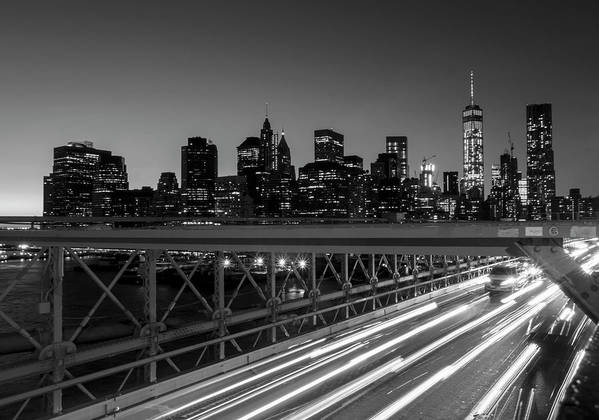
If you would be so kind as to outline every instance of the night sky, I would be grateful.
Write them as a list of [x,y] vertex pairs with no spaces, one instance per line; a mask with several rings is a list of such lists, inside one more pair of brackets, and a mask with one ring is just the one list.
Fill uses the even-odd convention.
[[218,145],[220,175],[235,174],[235,148],[245,137],[258,135],[264,116],[264,102],[268,102],[274,130],[284,129],[296,168],[313,159],[313,129],[332,128],[345,134],[345,153],[362,155],[366,169],[384,148],[385,135],[408,135],[411,176],[423,157],[436,154],[435,162],[440,170],[462,170],[461,110],[468,102],[470,68],[476,72],[476,100],[484,111],[485,178],[507,145],[507,134],[510,130],[520,168],[525,171],[525,104],[548,102],[553,103],[554,145],[558,194],[567,194],[567,188],[581,187],[583,195],[599,195],[599,97],[599,1],[432,2],[372,1],[255,1],[161,1],[23,1],[3,2],[0,8],[0,145],[0,215],[42,214],[42,177],[51,171],[52,148],[74,140],[92,140],[97,147],[126,157],[131,187],[155,186],[161,171],[175,171],[180,182],[180,148],[190,136],[209,137]]

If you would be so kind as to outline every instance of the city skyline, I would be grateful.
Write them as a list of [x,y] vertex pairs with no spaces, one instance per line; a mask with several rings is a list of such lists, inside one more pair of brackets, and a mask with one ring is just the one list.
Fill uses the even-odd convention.
[[[572,187],[580,187],[584,195],[599,195],[593,181],[599,174],[595,161],[599,148],[591,126],[598,109],[589,92],[596,90],[597,57],[588,54],[598,31],[592,21],[593,4],[575,9],[565,6],[537,10],[539,21],[530,21],[524,29],[515,24],[528,17],[535,4],[486,5],[474,11],[443,5],[435,8],[428,28],[415,27],[408,18],[425,12],[419,6],[400,7],[389,3],[373,8],[357,3],[336,3],[319,6],[315,17],[305,7],[265,3],[246,5],[248,16],[230,16],[231,32],[209,44],[200,35],[217,32],[208,19],[201,30],[191,25],[194,16],[211,16],[220,22],[227,12],[220,6],[187,5],[180,10],[168,9],[165,17],[155,3],[146,3],[141,16],[133,6],[122,6],[110,27],[114,34],[93,14],[114,17],[114,5],[95,5],[92,12],[64,2],[50,8],[41,4],[32,15],[20,8],[3,15],[5,38],[12,39],[22,31],[13,23],[23,21],[35,28],[6,49],[5,55],[21,72],[3,73],[4,93],[0,113],[4,130],[2,144],[10,144],[1,159],[0,214],[41,214],[42,176],[47,175],[52,148],[70,141],[93,140],[96,146],[126,158],[131,187],[155,186],[161,171],[179,172],[179,149],[188,137],[199,136],[212,139],[219,148],[219,175],[235,175],[235,149],[246,137],[257,135],[256,127],[267,101],[274,131],[285,129],[294,165],[299,168],[313,159],[313,129],[329,127],[344,135],[346,151],[372,163],[384,148],[385,136],[407,136],[410,140],[409,165],[413,174],[423,156],[438,155],[434,162],[439,172],[460,170],[461,136],[460,110],[468,104],[468,72],[474,68],[477,81],[477,101],[485,111],[485,168],[491,168],[507,145],[507,131],[511,132],[518,160],[525,163],[526,136],[525,107],[528,103],[553,103],[555,167],[558,195],[563,195]],[[482,35],[471,41],[477,46],[467,53],[457,49],[468,32],[462,24],[471,20]],[[316,34],[306,30],[296,19],[279,19],[290,15],[302,22],[334,22],[338,31],[324,30]],[[264,16],[272,25],[252,29],[246,41],[239,39],[254,15]],[[143,25],[174,29],[159,43]],[[40,47],[49,47],[45,54],[25,56],[18,51],[40,51]],[[487,30],[477,18],[494,16]],[[326,58],[328,64],[315,69],[310,63]],[[510,22],[515,29],[509,33],[499,30]],[[344,11],[344,21],[335,18],[338,10]],[[15,172],[20,175],[17,182],[7,174]],[[78,41],[68,35],[78,29]],[[502,48],[492,46],[502,36]],[[248,53],[232,55],[245,46]],[[488,190],[490,170],[484,173]],[[157,59],[155,69],[147,64]],[[35,64],[43,57],[45,65]],[[124,36],[129,42],[117,43]]]

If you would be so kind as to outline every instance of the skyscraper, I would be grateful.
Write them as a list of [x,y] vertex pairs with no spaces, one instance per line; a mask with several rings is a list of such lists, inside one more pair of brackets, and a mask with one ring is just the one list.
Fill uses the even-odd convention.
[[459,193],[458,171],[448,171],[443,173],[443,194],[448,195],[452,195],[457,196]]
[[129,188],[127,171],[124,157],[112,155],[110,151],[99,151],[99,158],[97,172],[93,182],[92,201],[92,216],[114,216],[114,211],[112,207],[113,195],[114,191],[125,191]]
[[484,171],[483,148],[483,112],[479,105],[475,104],[474,97],[474,76],[472,71],[470,74],[470,104],[466,106],[462,113],[463,135],[463,192],[467,192],[476,186],[480,191],[480,195],[484,198]]
[[420,187],[433,188],[433,180],[435,168],[434,164],[423,159],[423,161],[420,168],[421,172],[420,177]]
[[458,214],[461,219],[470,220],[474,220],[479,219],[484,198],[484,165],[483,142],[483,112],[479,105],[475,104],[474,97],[474,75],[472,71],[470,73],[470,103],[465,108],[462,113],[463,137],[463,177],[461,183],[461,192],[458,210]]
[[276,148],[273,135],[273,130],[271,129],[271,125],[268,118],[268,111],[262,127],[260,134],[260,164],[262,171],[268,171],[273,169],[274,163],[273,165],[274,160],[273,159]]
[[344,136],[330,129],[314,130],[314,140],[315,162],[324,161],[343,163],[344,149]]
[[175,216],[179,215],[181,210],[180,201],[180,192],[178,183],[175,172],[162,172],[157,184],[154,201],[154,215],[159,216]]
[[193,137],[188,139],[188,145],[181,148],[181,175],[183,206],[183,214],[193,216],[209,216],[214,214],[214,196],[215,180],[217,176],[217,147],[210,141],[201,137]]
[[519,178],[517,163],[517,158],[513,156],[513,145],[509,154],[507,151],[500,156],[500,173],[501,195],[501,217],[505,219],[516,220],[520,217],[520,209],[521,207],[518,182]]
[[406,136],[386,136],[386,153],[390,154],[392,153],[397,155],[398,167],[398,175],[402,183],[409,176],[408,158],[408,146],[407,141],[408,141]]
[[295,169],[291,163],[290,149],[286,141],[284,131],[282,134],[277,146],[277,151],[276,155],[277,161],[276,169],[283,175],[295,179]]
[[244,175],[238,175],[236,176],[225,176],[217,177],[215,183],[215,212],[217,217],[254,217],[254,212],[253,200],[249,195],[247,183],[247,177]]
[[290,150],[283,131],[279,142],[276,136],[276,151],[273,156],[273,160],[277,162],[271,166],[271,169],[258,177],[257,190],[256,215],[262,217],[288,217],[292,216],[296,187],[295,176],[295,169],[291,163],[291,159]]
[[261,160],[260,156],[261,148],[261,139],[257,137],[247,137],[237,148],[237,175],[246,175],[250,172],[255,172],[261,170]]
[[532,220],[542,220],[551,218],[551,202],[556,193],[555,188],[555,181],[554,158],[552,146],[552,114],[551,103],[527,105],[526,111],[527,125],[527,169],[528,191],[528,218]]
[[70,142],[66,145],[54,148],[53,170],[51,174],[44,178],[44,215],[51,216],[110,216],[114,213],[112,204],[113,192],[127,190],[128,185],[126,168],[123,157],[112,155],[111,151],[95,149],[91,140],[81,142]]
[[322,160],[307,164],[299,169],[298,182],[298,186],[300,198],[298,213],[303,217],[348,217],[348,208],[349,182],[348,169],[344,166],[334,161]]

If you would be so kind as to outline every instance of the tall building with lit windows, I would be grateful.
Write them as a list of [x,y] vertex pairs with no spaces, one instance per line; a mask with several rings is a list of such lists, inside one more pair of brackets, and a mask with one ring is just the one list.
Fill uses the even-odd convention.
[[255,172],[261,170],[261,161],[260,157],[261,145],[261,140],[257,137],[247,137],[237,148],[237,175],[246,175],[250,172]]
[[527,134],[527,171],[528,193],[528,218],[532,220],[540,220],[551,219],[551,203],[556,194],[555,181],[554,156],[552,146],[552,109],[550,103],[532,104],[526,106]]
[[343,163],[344,149],[344,136],[330,129],[314,130],[314,140],[315,162],[324,161]]
[[461,202],[460,217],[469,220],[474,220],[478,219],[480,213],[482,201],[484,200],[484,164],[483,141],[483,111],[481,107],[475,103],[474,96],[474,75],[472,71],[470,73],[470,102],[462,112],[463,144],[463,177],[461,181]]
[[209,216],[214,215],[215,207],[214,195],[215,185],[215,180],[217,176],[217,147],[211,141],[201,137],[193,137],[188,139],[188,145],[181,147],[181,164],[182,212],[184,215],[195,216]]
[[260,164],[262,171],[271,171],[276,165],[276,141],[268,116],[268,111],[260,133],[260,152],[259,156],[260,160]]
[[128,178],[124,158],[113,154],[109,151],[94,148],[92,141],[70,142],[66,145],[54,148],[52,173],[44,178],[44,216],[114,216],[114,192],[128,190]]
[[92,204],[92,216],[114,216],[113,201],[114,192],[119,191],[125,191],[129,188],[127,171],[124,157],[112,155],[110,151],[100,151],[97,173],[93,181]]
[[409,176],[408,157],[408,140],[406,136],[386,136],[386,154],[393,154],[397,155],[398,169],[398,176],[402,182]]
[[155,192],[154,204],[154,208],[153,212],[155,216],[159,216],[163,217],[170,216],[176,216],[180,214],[181,208],[180,198],[181,197],[178,183],[175,172],[162,172],[157,183],[157,188]]

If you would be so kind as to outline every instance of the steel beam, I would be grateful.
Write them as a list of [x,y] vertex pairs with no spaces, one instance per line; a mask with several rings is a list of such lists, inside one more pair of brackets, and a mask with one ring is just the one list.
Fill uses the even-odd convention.
[[596,323],[599,321],[599,271],[592,274],[587,273],[581,268],[580,264],[567,254],[559,242],[555,242],[551,247],[543,243],[539,244],[536,240],[518,241],[509,251],[515,255],[526,255],[534,261],[554,283],[558,284],[563,292],[574,301],[579,308]]
[[27,243],[43,246],[89,247],[131,249],[183,249],[193,251],[243,250],[248,252],[327,253],[394,253],[427,255],[453,253],[459,248],[462,255],[505,255],[505,250],[517,240],[540,234],[539,238],[546,241],[568,237],[591,237],[597,235],[598,221],[587,222],[507,223],[461,223],[381,224],[304,225],[232,226],[195,226],[189,229],[181,228],[158,229],[62,230],[24,230],[0,231],[0,243]]

